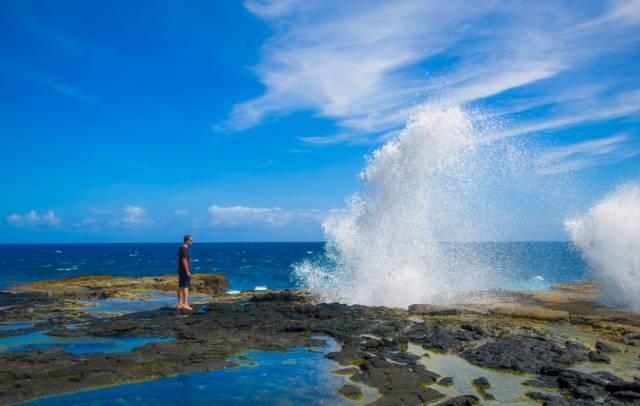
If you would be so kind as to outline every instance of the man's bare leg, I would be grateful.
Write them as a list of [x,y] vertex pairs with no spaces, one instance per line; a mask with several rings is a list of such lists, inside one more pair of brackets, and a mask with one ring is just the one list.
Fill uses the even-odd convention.
[[183,295],[184,299],[183,303],[183,307],[189,310],[192,310],[188,303],[189,293],[189,288],[185,286]]
[[180,287],[178,287],[177,294],[177,298],[178,300],[176,308],[181,309],[183,306],[183,301],[182,288]]

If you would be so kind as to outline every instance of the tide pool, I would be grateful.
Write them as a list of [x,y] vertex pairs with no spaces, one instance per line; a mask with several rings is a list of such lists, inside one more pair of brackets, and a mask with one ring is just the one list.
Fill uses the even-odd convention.
[[[109,404],[136,405],[177,404],[254,405],[258,404],[279,405],[303,404],[328,405],[354,404],[335,392],[349,381],[346,377],[331,374],[339,365],[323,356],[337,348],[335,341],[329,339],[330,346],[315,349],[299,348],[285,352],[247,351],[230,359],[241,366],[216,371],[184,375],[139,383],[135,383],[41,399],[29,403],[35,405],[105,405]],[[375,391],[361,386],[365,393],[365,402],[375,399]]]
[[16,331],[17,330],[28,329],[34,326],[36,324],[34,323],[23,323],[17,322],[19,323],[9,323],[0,325],[0,332]]
[[0,351],[5,352],[22,352],[32,350],[44,350],[56,347],[61,349],[66,352],[76,355],[80,355],[101,352],[99,353],[129,352],[135,348],[149,343],[158,342],[166,342],[173,341],[175,338],[149,338],[127,337],[92,337],[88,336],[78,337],[60,337],[47,335],[45,332],[36,332],[28,334],[13,336],[0,339]]
[[[138,300],[119,298],[111,298],[96,300],[84,300],[82,303],[94,306],[87,311],[96,314],[105,313],[130,313],[148,311],[166,307],[175,307],[177,302],[176,294],[151,294],[147,300]],[[198,304],[205,303],[210,299],[206,297],[192,295],[189,299],[190,304]]]

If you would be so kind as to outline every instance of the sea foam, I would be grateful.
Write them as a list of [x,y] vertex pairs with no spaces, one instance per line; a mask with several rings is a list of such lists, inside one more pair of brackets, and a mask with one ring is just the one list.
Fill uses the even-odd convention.
[[584,214],[567,219],[564,224],[575,246],[579,248],[590,265],[593,276],[599,280],[603,287],[603,299],[610,304],[627,306],[636,312],[640,312],[640,183],[636,182],[622,185],[606,196]]

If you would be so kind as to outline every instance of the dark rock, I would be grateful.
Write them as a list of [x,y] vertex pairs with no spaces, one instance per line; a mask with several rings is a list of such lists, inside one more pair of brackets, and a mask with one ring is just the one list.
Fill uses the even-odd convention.
[[441,316],[448,316],[461,314],[461,310],[456,308],[449,307],[436,305],[426,304],[413,304],[408,307],[409,313],[413,315]]
[[611,353],[620,352],[620,349],[617,348],[611,345],[598,341],[595,346],[596,349],[600,352]]
[[480,399],[473,395],[463,395],[446,400],[437,404],[436,406],[470,406],[480,404]]
[[454,383],[454,381],[452,377],[443,377],[437,381],[437,384],[443,386],[452,386]]
[[591,351],[588,356],[590,361],[595,362],[610,363],[611,359],[607,356],[599,352]]
[[464,351],[461,356],[473,364],[484,367],[499,369],[506,369],[521,372],[536,372],[544,366],[562,367],[579,361],[586,360],[586,355],[569,348],[564,348],[543,337],[532,337],[513,336],[509,337],[501,337],[492,342],[488,342],[477,348]]
[[486,336],[487,332],[480,326],[472,324],[465,324],[461,325],[462,330],[470,331],[470,332],[478,334],[480,336]]
[[530,387],[541,388],[557,388],[558,384],[556,378],[551,376],[545,376],[543,375],[534,380],[528,380],[522,383],[522,385]]
[[295,293],[290,291],[284,291],[280,292],[269,292],[262,294],[255,294],[249,301],[256,302],[301,302],[305,300],[304,296]]
[[583,353],[587,353],[591,351],[588,346],[578,341],[568,340],[565,343],[565,347],[569,349],[577,351]]
[[605,387],[607,391],[611,392],[630,391],[640,393],[640,381],[626,382],[620,379],[614,382],[607,383]]
[[495,400],[495,397],[491,394],[487,392],[487,391],[491,386],[488,380],[484,377],[480,377],[478,378],[477,378],[472,381],[472,385],[476,388],[477,392],[486,400]]
[[377,357],[365,357],[360,366],[361,372],[351,377],[353,381],[360,382],[378,389],[381,393],[384,396],[373,404],[415,404],[432,402],[444,396],[441,393],[425,386],[433,384],[437,378],[437,375],[427,370],[421,365],[417,365],[412,368],[392,363]]
[[386,394],[381,398],[370,404],[377,406],[416,405],[429,404],[445,396],[430,388],[424,388],[417,392],[402,392],[396,391]]
[[337,393],[351,400],[357,401],[363,398],[363,394],[360,388],[356,386],[347,384],[337,390]]
[[349,368],[344,368],[333,371],[334,374],[339,375],[352,375],[356,373],[360,372],[360,369],[355,367],[347,367]]
[[490,388],[491,386],[487,378],[484,377],[475,378],[472,382],[473,385],[482,390],[486,390]]
[[625,401],[633,402],[637,402],[640,401],[640,393],[632,391],[619,391],[613,393],[613,397]]
[[594,376],[587,373],[567,369],[560,372],[557,379],[558,384],[560,388],[568,390],[575,399],[597,400],[606,398],[608,394],[604,387],[605,382]]
[[539,401],[549,401],[554,399],[558,397],[546,393],[538,392],[528,392],[527,391],[526,396],[534,400]]
[[424,324],[416,324],[409,332],[408,340],[419,343],[425,348],[443,352],[458,351],[462,349],[465,345],[483,338],[483,334],[462,329],[441,325],[432,326]]

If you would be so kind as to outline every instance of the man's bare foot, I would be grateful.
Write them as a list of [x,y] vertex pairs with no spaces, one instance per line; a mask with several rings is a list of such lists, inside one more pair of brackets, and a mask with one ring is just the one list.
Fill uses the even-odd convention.
[[181,304],[178,304],[176,307],[176,309],[182,309],[185,307]]
[[183,308],[184,309],[191,311],[194,309],[188,305],[184,305]]

